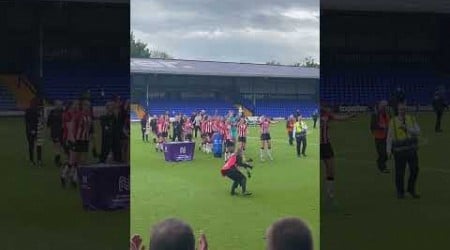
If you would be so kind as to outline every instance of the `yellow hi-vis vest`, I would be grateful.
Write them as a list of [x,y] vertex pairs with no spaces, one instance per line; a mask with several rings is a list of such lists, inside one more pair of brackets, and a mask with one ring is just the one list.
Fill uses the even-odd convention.
[[[395,118],[390,121],[390,126],[393,130],[394,134],[394,137],[392,141],[392,148],[394,152],[404,151],[417,149],[418,144],[418,140],[417,136],[413,136],[409,135],[407,131],[401,127],[404,125],[400,122],[398,117],[393,117]],[[414,127],[416,123],[415,119],[412,117],[406,114],[405,119],[405,123],[406,127]]]
[[297,122],[293,125],[295,126],[295,130],[296,134],[298,134],[305,135],[306,133],[307,132],[303,129],[307,126],[306,125],[304,122]]
[[300,133],[302,130],[302,124],[300,122],[296,122],[295,125],[296,129],[296,133]]

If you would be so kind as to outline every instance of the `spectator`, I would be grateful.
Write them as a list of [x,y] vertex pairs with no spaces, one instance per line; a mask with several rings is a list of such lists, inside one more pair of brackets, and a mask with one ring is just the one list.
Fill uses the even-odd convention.
[[[158,224],[153,228],[149,245],[149,250],[195,250],[195,240],[192,228],[184,222],[178,219],[172,218],[163,221]],[[141,250],[145,248],[142,245],[142,238],[138,235],[134,235],[131,240],[130,245],[130,250]],[[198,250],[207,250],[208,248],[206,237],[203,233],[201,233],[198,244]]]
[[51,138],[52,140],[55,152],[54,162],[56,166],[60,167],[62,164],[61,159],[61,155],[63,140],[63,113],[64,111],[62,102],[56,99],[55,104],[55,109],[51,110],[47,120],[47,125],[50,129]]
[[267,250],[313,250],[313,245],[311,232],[308,226],[301,220],[297,218],[293,217],[287,217],[279,220],[274,223],[268,228],[266,236],[267,236]]
[[113,133],[113,138],[112,142],[113,148],[112,147],[115,162],[122,162],[123,157],[122,156],[122,147],[121,140],[123,129],[123,119],[120,119],[123,117],[122,113],[120,97],[115,96],[113,103],[114,117],[113,128],[112,135]]
[[121,117],[120,117],[122,125],[121,138],[121,151],[122,161],[129,163],[130,161],[129,147],[130,131],[130,118],[129,120],[130,114],[130,107],[129,102],[127,99],[123,104],[121,113]]
[[140,122],[141,124],[142,140],[144,142],[148,142],[148,134],[147,127],[148,119],[148,115],[149,114],[145,113],[142,118]]
[[106,110],[106,113],[100,117],[100,123],[102,135],[100,162],[104,164],[107,160],[108,156],[113,150],[113,129],[115,121],[114,112],[114,105],[112,102],[108,102],[105,106]]
[[[36,163],[34,159],[34,154],[36,146],[38,128],[39,124],[40,114],[39,104],[39,100],[38,98],[34,98],[30,103],[30,104],[29,108],[25,111],[25,116],[26,134],[28,143],[29,159],[30,162],[32,166],[36,166]],[[41,160],[41,153],[40,151],[36,153],[39,154],[37,155],[38,161]]]

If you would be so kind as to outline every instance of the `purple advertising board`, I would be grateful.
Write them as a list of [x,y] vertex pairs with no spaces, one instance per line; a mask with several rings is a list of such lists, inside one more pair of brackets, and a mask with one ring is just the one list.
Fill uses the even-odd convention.
[[193,142],[171,142],[167,143],[164,143],[163,146],[165,158],[166,161],[173,162],[188,161],[192,161],[194,156],[195,147],[195,143]]
[[83,207],[87,210],[108,210],[127,209],[130,205],[130,169],[129,165],[117,164],[93,164],[95,165],[80,166],[78,169],[78,173],[82,203]]

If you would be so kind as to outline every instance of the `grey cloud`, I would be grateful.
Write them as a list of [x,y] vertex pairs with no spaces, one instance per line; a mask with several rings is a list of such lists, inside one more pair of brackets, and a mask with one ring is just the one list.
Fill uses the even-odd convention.
[[[287,64],[307,56],[319,57],[319,2],[311,0],[301,1],[292,1],[288,0],[280,1],[253,0],[241,1],[234,0],[226,1],[196,0],[131,0],[131,27],[135,32],[137,37],[146,42],[153,48],[161,49],[178,58],[194,59],[261,62],[276,60]],[[299,18],[298,13],[304,16]]]

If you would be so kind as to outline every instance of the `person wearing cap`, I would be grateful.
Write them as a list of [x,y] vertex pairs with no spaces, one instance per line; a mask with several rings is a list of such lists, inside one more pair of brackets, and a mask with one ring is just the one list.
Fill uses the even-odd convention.
[[416,199],[421,197],[416,192],[416,184],[419,168],[418,163],[419,163],[417,151],[418,149],[418,137],[420,133],[420,128],[415,118],[406,113],[407,109],[405,103],[400,103],[397,108],[398,114],[394,118],[390,120],[387,137],[387,152],[388,156],[393,154],[395,162],[395,180],[398,199],[404,199],[405,195],[404,186],[404,182],[406,167],[408,165],[410,172],[407,188],[407,191],[412,197]]
[[386,164],[388,158],[386,151],[386,142],[387,132],[389,124],[389,116],[386,109],[388,104],[386,100],[381,100],[378,104],[374,112],[371,117],[370,128],[375,141],[375,145],[378,156],[377,161],[377,165],[380,172],[385,173],[389,173]]
[[296,138],[296,143],[297,157],[299,157],[302,155],[306,157],[305,151],[306,151],[307,142],[306,138],[307,126],[305,122],[303,121],[301,116],[298,116],[296,121],[293,127],[292,136]]

